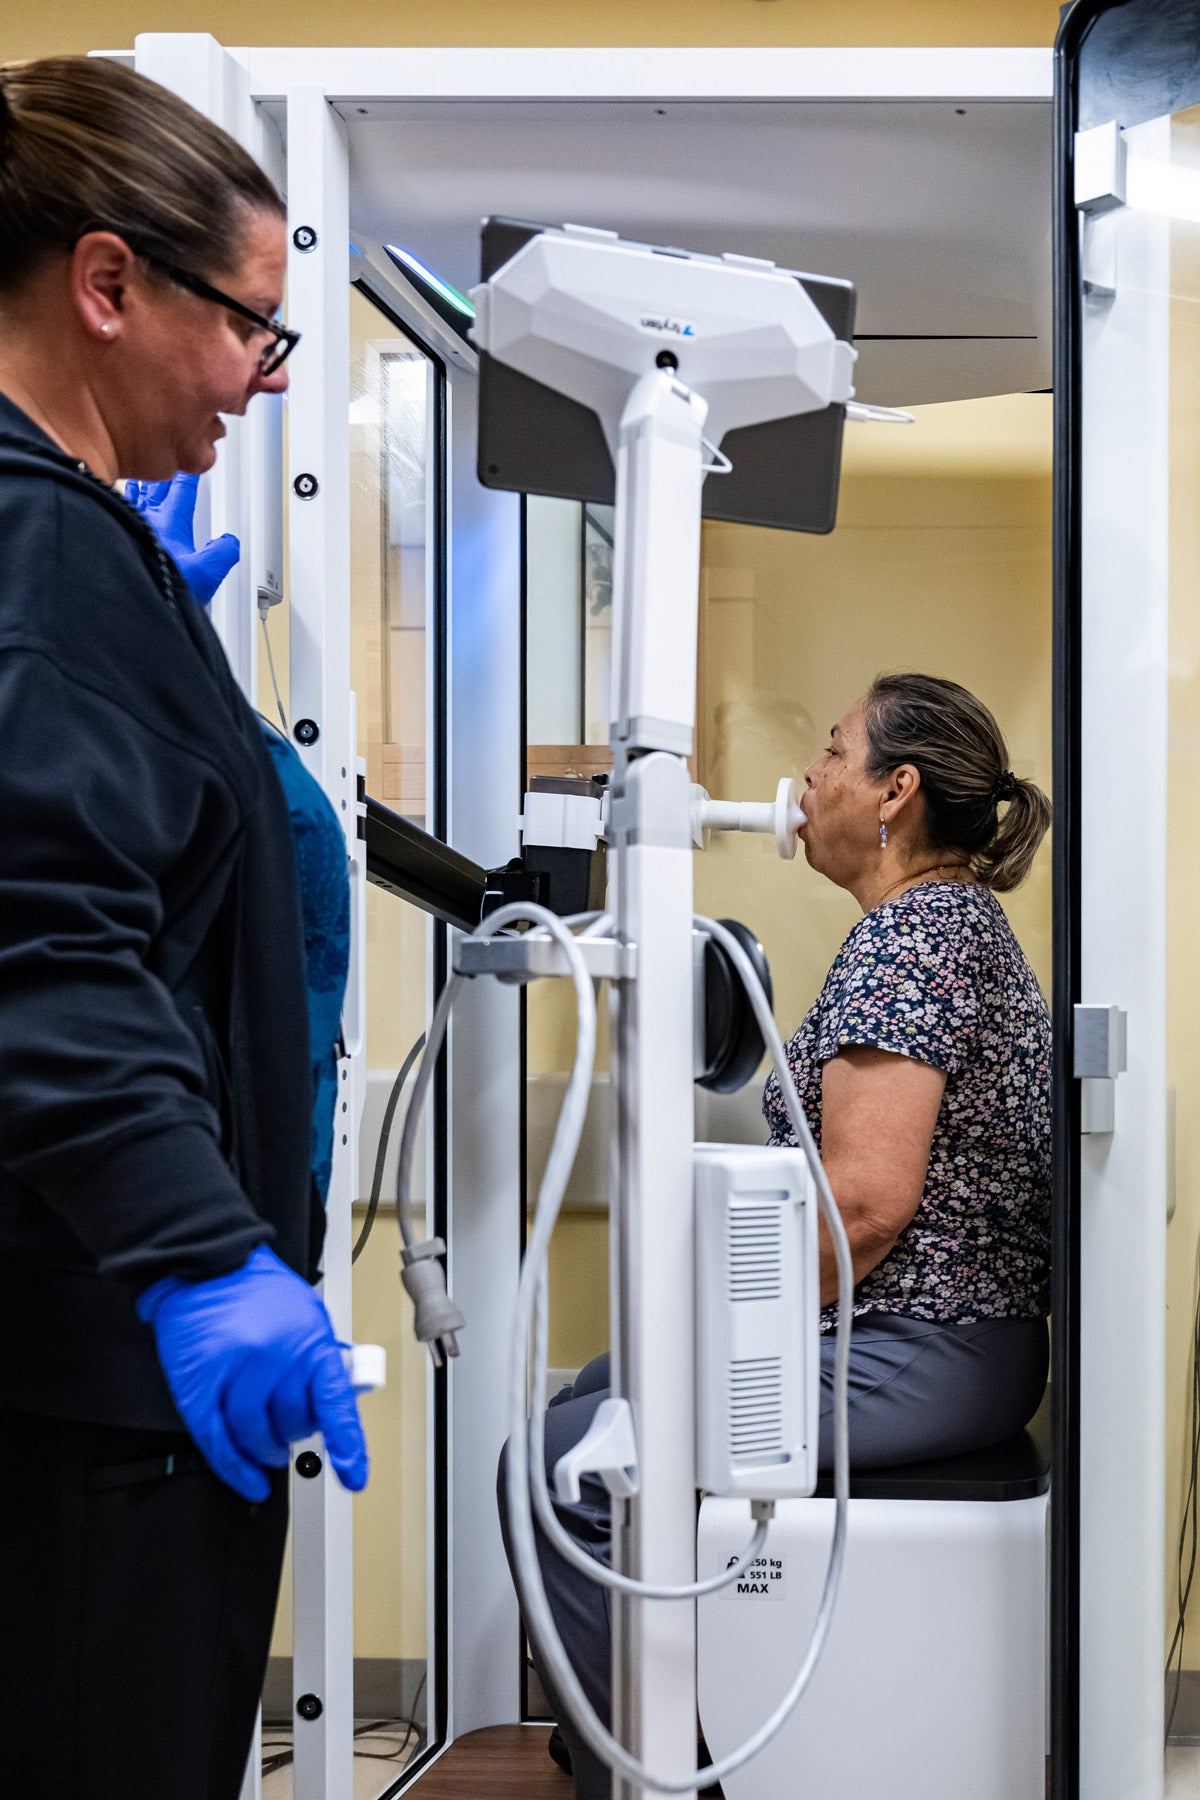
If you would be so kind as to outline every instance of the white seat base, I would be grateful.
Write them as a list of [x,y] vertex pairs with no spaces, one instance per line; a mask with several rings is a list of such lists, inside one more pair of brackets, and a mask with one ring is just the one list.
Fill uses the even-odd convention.
[[[758,1757],[722,1783],[728,1800],[1037,1800],[1044,1794],[1046,1738],[1046,1496],[1006,1501],[851,1500],[845,1566],[829,1641],[806,1694],[779,1735]],[[741,1744],[775,1708],[798,1668],[815,1618],[833,1527],[832,1499],[780,1501],[767,1543],[767,1565],[750,1579],[699,1602],[698,1674],[700,1719],[714,1759]],[[707,1498],[701,1508],[698,1559],[702,1579],[729,1565],[752,1534],[747,1502]]]

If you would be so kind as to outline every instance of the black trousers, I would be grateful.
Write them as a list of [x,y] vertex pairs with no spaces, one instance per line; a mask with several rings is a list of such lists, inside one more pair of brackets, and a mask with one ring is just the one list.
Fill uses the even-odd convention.
[[110,1800],[237,1800],[249,1751],[274,1617],[287,1525],[287,1470],[279,1471],[267,1502],[249,1504],[210,1473],[187,1435],[119,1429],[0,1409],[0,1792],[25,1800],[69,1800],[89,1793]]

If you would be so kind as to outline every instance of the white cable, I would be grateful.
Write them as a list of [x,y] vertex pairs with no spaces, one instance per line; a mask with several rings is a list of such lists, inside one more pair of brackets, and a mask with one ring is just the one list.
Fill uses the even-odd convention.
[[582,1688],[553,1620],[538,1561],[530,1492],[527,1361],[529,1337],[549,1242],[582,1131],[583,1111],[577,1102],[589,1083],[595,1031],[594,997],[580,951],[559,920],[531,907],[505,909],[522,917],[536,914],[564,949],[576,988],[579,1023],[575,1064],[539,1194],[533,1228],[519,1282],[507,1471],[507,1500],[515,1577],[529,1634],[580,1736],[597,1757],[632,1783],[667,1793],[685,1793],[728,1777],[762,1750],[779,1731],[805,1691],[822,1650],[831,1621],[844,1555],[849,1487],[847,1408],[849,1340],[854,1275],[845,1231],[804,1116],[770,1006],[742,946],[715,921],[697,920],[727,951],[744,984],[771,1053],[797,1140],[808,1159],[836,1254],[839,1308],[835,1349],[834,1404],[835,1525],[822,1596],[808,1649],[795,1679],[773,1714],[740,1748],[705,1769],[667,1777],[649,1770],[628,1752],[603,1725]]
[[[529,1422],[531,1475],[535,1512],[547,1538],[565,1559],[598,1583],[640,1598],[683,1601],[706,1596],[741,1579],[766,1543],[769,1519],[760,1519],[745,1550],[730,1567],[707,1580],[681,1585],[647,1583],[613,1570],[580,1547],[562,1525],[553,1509],[545,1469],[545,1424],[548,1358],[547,1269],[540,1270],[534,1313],[534,1336],[532,1417]],[[562,944],[573,941],[569,926],[583,926],[578,937],[588,939],[613,926],[608,913],[577,914],[564,919],[536,906],[514,903],[495,912],[471,936],[487,939],[498,934],[506,922],[526,921],[536,924],[553,920],[552,936]],[[424,1102],[427,1083],[426,1066],[431,1070],[439,1050],[454,997],[447,988],[431,1023],[421,1075],[412,1095],[401,1146],[398,1193],[407,1196],[409,1168],[416,1134],[415,1121]],[[590,1093],[594,1059],[594,1016],[593,1045],[586,1071],[585,1113]],[[563,1192],[577,1153],[573,1147],[563,1181]],[[555,1219],[561,1207],[561,1193],[553,1203]],[[542,1185],[543,1194],[547,1191],[548,1166]],[[526,1359],[525,1381],[528,1392],[528,1363]]]
[[546,1539],[565,1560],[596,1583],[646,1600],[692,1600],[710,1595],[740,1579],[764,1549],[769,1531],[769,1517],[759,1518],[748,1545],[735,1562],[715,1576],[684,1585],[654,1584],[619,1573],[583,1549],[562,1525],[553,1508],[545,1467],[545,1420],[547,1403],[548,1335],[547,1281],[545,1268],[540,1273],[535,1314],[532,1417],[529,1422],[530,1442],[530,1475],[535,1515]]
[[[563,947],[576,989],[578,1016],[576,1058],[541,1186],[519,1286],[511,1391],[507,1497],[515,1576],[529,1632],[584,1741],[598,1758],[633,1782],[666,1793],[682,1793],[724,1779],[765,1748],[786,1721],[804,1693],[823,1648],[834,1608],[844,1554],[849,1478],[847,1411],[849,1340],[854,1275],[844,1228],[799,1100],[769,1002],[742,945],[719,923],[698,916],[693,922],[720,942],[738,971],[771,1054],[797,1141],[808,1160],[835,1251],[839,1285],[834,1377],[835,1524],[822,1597],[806,1655],[790,1689],[768,1720],[737,1750],[705,1769],[665,1778],[648,1771],[606,1730],[584,1693],[554,1623],[538,1561],[530,1497],[539,1493],[538,1475],[530,1476],[530,1448],[535,1448],[541,1490],[545,1492],[544,1432],[546,1348],[545,1287],[549,1244],[581,1138],[590,1090],[595,1046],[595,997],[586,967],[566,922],[538,906],[515,904],[498,910],[472,935],[487,939],[519,920],[541,925]],[[461,979],[453,975],[440,997],[405,1122],[398,1192],[405,1200],[417,1120]],[[528,1356],[531,1325],[536,1333],[534,1421],[527,1419]],[[593,1578],[603,1567],[580,1551]],[[604,917],[582,915],[593,931]],[[409,1223],[402,1203],[402,1230]],[[682,1598],[677,1589],[662,1596]]]
[[270,634],[267,621],[267,609],[260,607],[259,615],[266,648],[271,681],[278,710],[284,733],[288,733],[289,728],[280,693],[276,672]]
[[445,1035],[451,1009],[465,979],[455,972],[449,976],[442,990],[429,1027],[424,1051],[405,1117],[399,1152],[397,1175],[397,1210],[400,1230],[405,1247],[412,1250],[415,1243],[411,1197],[411,1171],[420,1116]]
[[603,935],[613,927],[612,915],[604,911],[599,913],[575,915],[563,921],[569,925],[582,924],[583,928],[578,933],[579,938],[584,940]]
[[[405,1116],[399,1150],[397,1172],[397,1208],[401,1234],[406,1247],[411,1249],[415,1242],[411,1196],[411,1174],[418,1128],[428,1090],[446,1032],[450,1013],[467,978],[454,971],[450,975],[441,993],[427,1034],[425,1047]],[[587,937],[611,925],[610,914],[594,911],[571,916],[562,922],[569,926],[582,925],[581,935]],[[471,936],[492,937],[500,928],[496,923],[502,912],[510,923],[525,919],[529,910],[511,905],[488,916],[486,930],[477,927]]]

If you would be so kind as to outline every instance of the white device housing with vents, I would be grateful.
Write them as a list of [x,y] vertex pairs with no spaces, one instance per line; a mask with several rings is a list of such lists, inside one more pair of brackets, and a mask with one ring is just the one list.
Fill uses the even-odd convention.
[[795,1148],[700,1143],[695,1152],[696,1250],[697,1486],[716,1496],[768,1499],[809,1496],[816,1486],[819,1407],[819,1271],[816,1192],[803,1153]]

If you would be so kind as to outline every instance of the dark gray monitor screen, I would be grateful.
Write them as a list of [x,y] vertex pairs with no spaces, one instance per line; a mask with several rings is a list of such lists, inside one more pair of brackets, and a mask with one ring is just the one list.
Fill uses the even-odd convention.
[[[606,504],[615,502],[615,469],[598,419],[591,409],[481,353],[478,479],[491,488]],[[828,533],[835,526],[845,408],[837,403],[825,409],[727,432],[720,447],[732,464],[732,473],[704,481],[702,496],[704,518],[814,533]],[[796,277],[839,339],[852,340],[856,290],[847,282],[797,273]],[[545,227],[531,222],[492,217],[483,226],[481,279],[487,280]]]

